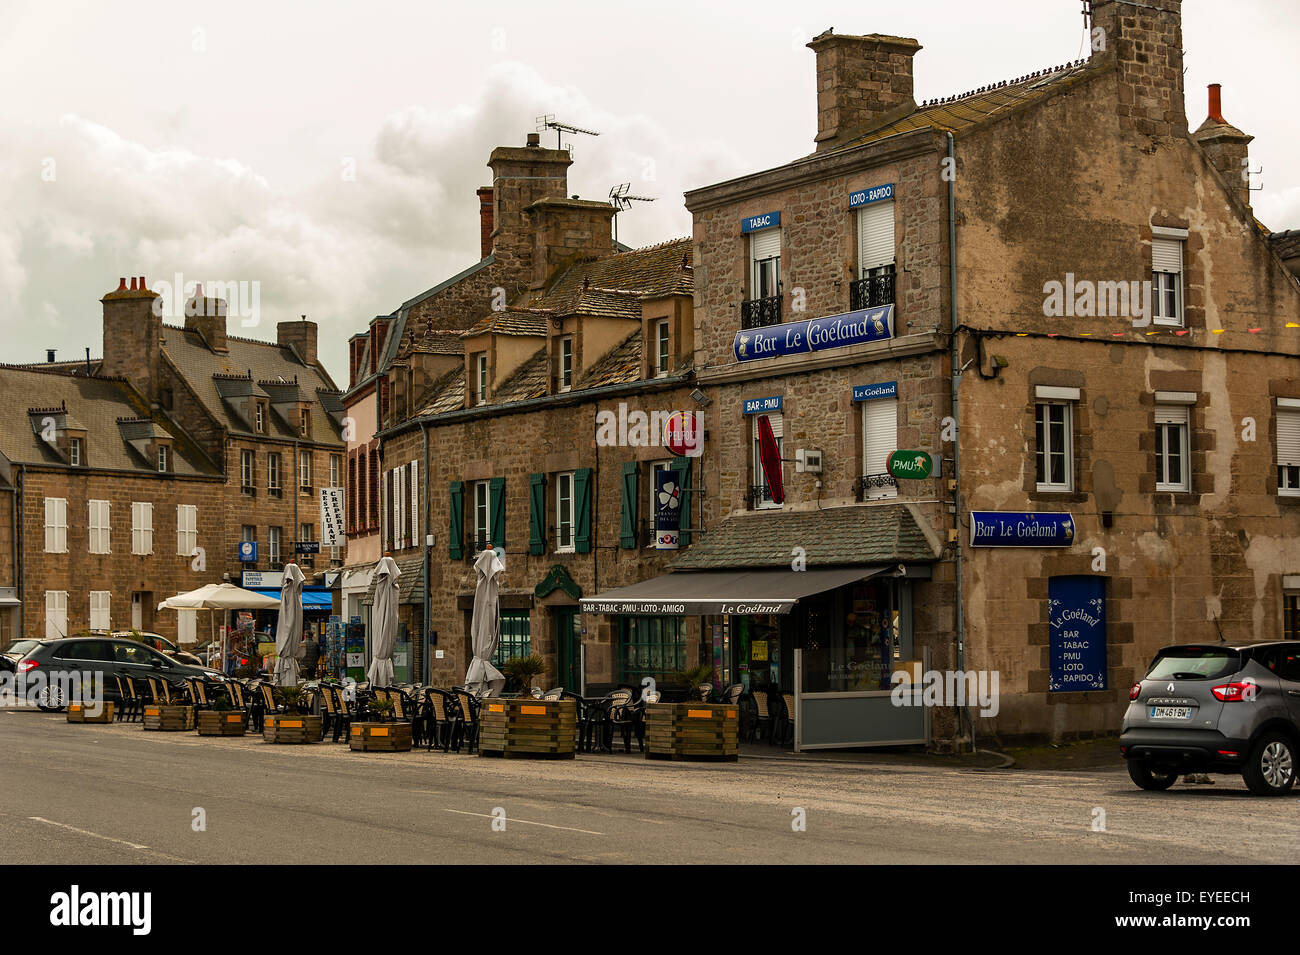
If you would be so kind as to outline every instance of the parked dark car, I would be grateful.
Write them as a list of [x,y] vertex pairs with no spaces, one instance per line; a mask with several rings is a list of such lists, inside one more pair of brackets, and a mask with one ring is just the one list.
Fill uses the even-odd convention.
[[194,654],[180,649],[175,643],[156,633],[147,631],[113,631],[111,636],[118,639],[135,640],[142,642],[182,663],[192,666],[204,666],[203,660]]
[[34,639],[17,639],[9,642],[0,654],[0,670],[15,671],[17,663],[26,653],[38,645],[39,641]]
[[1130,689],[1130,703],[1122,724],[1120,743],[1132,780],[1142,789],[1167,790],[1182,774],[1215,772],[1240,774],[1252,792],[1262,795],[1283,795],[1294,785],[1300,753],[1300,641],[1245,644],[1195,644],[1166,647],[1160,650],[1144,678]]
[[[16,665],[19,681],[28,680],[38,672],[49,674],[97,671],[103,673],[105,698],[112,700],[120,699],[115,678],[119,676],[141,680],[149,676],[157,676],[177,685],[184,677],[220,678],[216,670],[185,664],[139,641],[110,637],[86,636],[39,641]],[[42,710],[53,711],[62,709],[68,702],[59,686],[47,682],[40,690],[37,703]],[[26,683],[20,683],[19,692],[26,692]]]

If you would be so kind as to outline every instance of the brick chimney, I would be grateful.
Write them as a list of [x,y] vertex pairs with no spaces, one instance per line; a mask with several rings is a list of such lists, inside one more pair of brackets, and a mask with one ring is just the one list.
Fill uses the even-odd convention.
[[481,247],[481,258],[486,258],[491,254],[493,246],[492,233],[493,233],[494,193],[493,187],[489,186],[479,187],[476,193],[480,201]]
[[293,346],[306,365],[314,365],[317,361],[318,331],[317,323],[308,320],[304,317],[297,321],[277,322],[277,343],[282,346]]
[[1249,208],[1250,204],[1249,180],[1246,172],[1248,160],[1248,145],[1254,138],[1244,133],[1227,122],[1222,113],[1220,84],[1215,83],[1208,86],[1208,117],[1192,136],[1203,147],[1211,161],[1228,183],[1234,194]]
[[573,161],[567,151],[541,148],[538,134],[531,133],[524,147],[498,147],[492,151],[488,162],[493,174],[492,253],[506,275],[514,275],[522,286],[531,279],[533,242],[532,225],[526,209],[541,198],[564,198],[567,194],[567,170]]
[[1155,139],[1185,135],[1187,131],[1184,96],[1181,20],[1181,0],[1091,0],[1091,22],[1095,32],[1099,27],[1103,34],[1093,41],[1093,59],[1114,55],[1118,74],[1118,113],[1122,126]]
[[558,198],[544,198],[527,207],[534,234],[532,262],[532,288],[541,288],[556,269],[579,259],[605,256],[614,253],[611,220],[617,209],[608,202]]
[[144,277],[133,277],[129,279],[121,278],[117,289],[106,294],[101,300],[103,308],[103,354],[102,371],[103,375],[127,378],[151,403],[158,401],[160,391],[162,326],[161,309],[155,309],[155,302],[160,300],[159,294],[147,289]]
[[201,284],[196,284],[193,296],[185,302],[185,329],[199,332],[213,352],[224,353],[229,351],[227,341],[227,304],[224,299],[205,296]]
[[922,48],[915,39],[883,35],[836,35],[827,30],[806,45],[816,53],[818,129],[815,139],[817,151],[821,151],[841,145],[855,136],[884,125],[916,110],[913,94],[913,56]]

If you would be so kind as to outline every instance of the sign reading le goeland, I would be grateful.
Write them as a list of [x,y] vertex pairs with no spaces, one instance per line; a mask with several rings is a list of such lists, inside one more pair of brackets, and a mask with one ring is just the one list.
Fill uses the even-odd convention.
[[1038,513],[986,511],[970,511],[971,547],[1060,547],[1073,545],[1076,527],[1069,512]]

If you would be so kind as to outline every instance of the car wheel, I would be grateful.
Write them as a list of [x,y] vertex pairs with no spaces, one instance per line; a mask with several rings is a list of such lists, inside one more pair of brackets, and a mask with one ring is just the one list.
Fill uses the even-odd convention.
[[1135,759],[1130,759],[1127,764],[1130,777],[1137,786],[1145,790],[1163,791],[1171,787],[1179,777],[1179,773],[1175,771],[1161,772],[1153,771],[1148,764],[1141,760]]
[[1280,796],[1289,791],[1295,782],[1296,766],[1296,746],[1289,738],[1279,733],[1267,733],[1259,740],[1253,749],[1242,775],[1249,789],[1257,795]]
[[45,686],[38,692],[37,703],[38,708],[45,712],[57,712],[65,709],[65,702],[61,688]]

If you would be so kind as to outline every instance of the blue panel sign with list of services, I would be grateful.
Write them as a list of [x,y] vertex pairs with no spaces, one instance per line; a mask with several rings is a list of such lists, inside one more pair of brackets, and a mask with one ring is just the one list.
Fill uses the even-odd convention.
[[780,225],[780,211],[774,211],[743,219],[741,229],[743,234],[778,226]]
[[970,515],[971,547],[1061,547],[1073,545],[1075,528],[1071,513],[1056,512],[1041,513],[986,511],[971,511]]
[[1049,577],[1048,603],[1050,656],[1049,691],[1059,692],[1107,690],[1105,604],[1105,578],[1097,575],[1070,575]]

